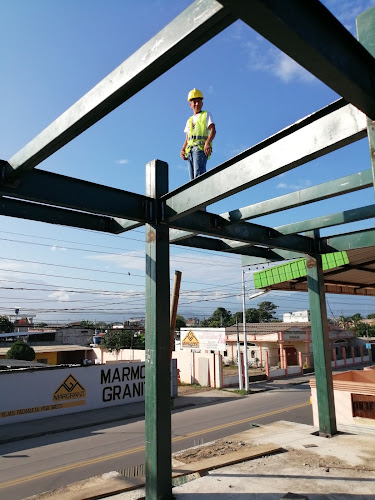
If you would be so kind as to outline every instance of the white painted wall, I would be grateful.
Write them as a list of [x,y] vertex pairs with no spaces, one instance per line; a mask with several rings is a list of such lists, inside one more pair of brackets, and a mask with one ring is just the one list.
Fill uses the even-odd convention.
[[106,350],[99,347],[95,347],[88,353],[89,359],[94,362],[97,360],[101,363],[113,362],[126,360],[129,361],[145,361],[145,350],[131,349],[122,349],[116,353],[116,351],[110,352]]
[[[0,425],[55,416],[144,401],[145,362],[123,362],[123,363],[77,367],[5,372],[0,372],[0,391],[3,396],[0,400]],[[173,397],[177,395],[177,374],[175,362],[174,366],[171,389]]]
[[180,351],[173,351],[172,358],[177,360],[177,367],[180,371],[180,381],[187,384],[195,384],[206,385],[207,381],[207,373],[199,373],[199,359],[208,359],[208,366],[209,370],[208,379],[209,386],[219,388],[221,387],[221,376],[222,370],[221,363],[222,355],[216,355],[216,364],[215,361],[215,354],[211,353],[199,353],[185,349]]

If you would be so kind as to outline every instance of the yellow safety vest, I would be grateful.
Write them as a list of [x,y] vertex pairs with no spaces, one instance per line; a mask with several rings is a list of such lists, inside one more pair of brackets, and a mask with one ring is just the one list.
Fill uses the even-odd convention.
[[[193,115],[189,120],[189,129],[190,127],[188,138],[187,146],[185,152],[186,157],[193,146],[198,146],[200,150],[204,151],[204,145],[209,135],[209,131],[206,124],[207,124],[206,111],[201,111],[197,120],[193,131]],[[212,149],[212,142],[211,144],[210,144]]]

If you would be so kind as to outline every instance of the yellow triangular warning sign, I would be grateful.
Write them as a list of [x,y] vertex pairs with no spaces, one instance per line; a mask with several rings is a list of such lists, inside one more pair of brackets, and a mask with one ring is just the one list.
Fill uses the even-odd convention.
[[199,348],[200,344],[199,345],[199,341],[193,332],[193,331],[190,330],[186,335],[183,340],[182,343],[182,347]]

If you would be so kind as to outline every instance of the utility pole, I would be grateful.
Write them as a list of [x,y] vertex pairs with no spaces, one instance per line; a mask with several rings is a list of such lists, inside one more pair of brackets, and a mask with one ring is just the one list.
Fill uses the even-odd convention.
[[242,369],[242,363],[240,347],[239,334],[238,323],[238,319],[236,316],[236,321],[237,341],[237,347],[238,365],[239,385],[239,389],[242,390],[243,388]]
[[243,268],[242,273],[242,280],[243,302],[243,324],[244,346],[244,363],[245,385],[245,391],[247,392],[249,391],[249,387],[248,364],[247,342],[246,323],[246,315],[245,292],[245,271]]
[[176,269],[175,272],[174,283],[172,297],[170,308],[170,354],[172,360],[172,353],[174,349],[174,339],[176,323],[179,297],[180,286],[182,273]]

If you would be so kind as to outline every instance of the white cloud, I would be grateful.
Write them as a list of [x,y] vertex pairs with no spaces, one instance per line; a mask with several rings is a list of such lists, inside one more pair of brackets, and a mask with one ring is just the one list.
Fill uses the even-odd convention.
[[64,290],[58,290],[47,296],[50,298],[53,298],[57,300],[59,302],[64,302],[69,301],[70,297],[68,293]]
[[305,180],[301,182],[297,184],[298,183],[293,183],[289,184],[285,182],[281,182],[275,187],[278,189],[283,189],[298,190],[306,188],[312,185],[310,180]]
[[[252,36],[249,31],[244,30],[245,26],[236,23],[236,26],[232,28],[231,37],[234,40],[242,40],[242,44],[248,59],[248,68],[254,71],[269,73],[287,84],[294,81],[299,81],[307,83],[311,83],[318,80],[301,66],[265,39],[259,35]],[[375,0],[341,0],[323,0],[323,3],[342,24],[356,37],[356,29],[355,24],[357,16],[371,7],[375,5]]]
[[54,252],[58,250],[58,251],[62,251],[63,252],[67,251],[67,248],[63,247],[59,247],[55,245],[54,244],[51,248],[50,246],[50,250]]
[[121,165],[125,165],[129,163],[129,160],[127,159],[118,159],[120,160],[116,160],[115,163]]
[[140,251],[135,251],[133,252],[129,252],[125,254],[119,254],[97,255],[92,255],[85,257],[88,259],[97,261],[106,262],[123,269],[131,269],[140,270],[144,271],[145,267],[144,258],[145,260],[144,252]]
[[277,77],[285,83],[289,83],[293,80],[298,80],[306,82],[312,82],[317,79],[301,66],[288,56],[278,49],[270,44],[265,40],[257,36],[257,42],[247,42],[245,45],[247,51],[249,63],[248,64],[249,68],[255,71],[260,71],[269,73]]
[[284,82],[288,83],[292,80],[300,80],[308,82],[312,82],[316,78],[306,70],[292,59],[288,56],[282,52],[277,51],[280,52],[275,55],[273,63],[271,67],[271,71]]

